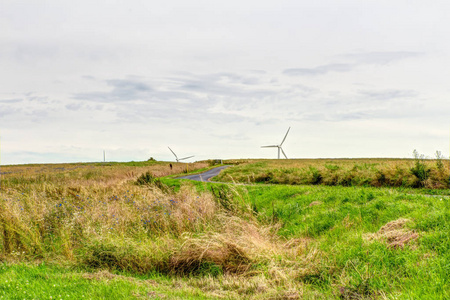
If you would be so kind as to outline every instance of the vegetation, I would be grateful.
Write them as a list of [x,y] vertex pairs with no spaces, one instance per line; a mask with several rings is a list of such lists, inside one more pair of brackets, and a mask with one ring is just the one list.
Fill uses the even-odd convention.
[[[164,162],[14,166],[1,167],[0,208],[0,299],[61,299],[352,299],[446,299],[450,297],[450,198],[443,192],[438,196],[428,196],[426,190],[403,188],[350,187],[318,185],[234,185],[194,182],[161,177],[183,172],[185,164],[173,162],[173,170]],[[320,166],[310,165],[307,169],[321,182],[327,179]],[[323,168],[336,173],[344,167],[339,162],[331,161]],[[190,164],[189,170],[206,168],[210,162]],[[262,168],[279,162],[256,162]],[[247,167],[243,164],[234,168]]]
[[263,183],[299,185],[356,186],[391,187],[407,187],[437,189],[446,189],[450,187],[450,166],[443,159],[439,151],[436,155],[436,159],[426,159],[416,151],[414,151],[414,159],[316,159],[294,160],[261,160],[231,161],[227,163],[239,163],[236,167],[225,170],[218,176],[217,180],[222,182]]

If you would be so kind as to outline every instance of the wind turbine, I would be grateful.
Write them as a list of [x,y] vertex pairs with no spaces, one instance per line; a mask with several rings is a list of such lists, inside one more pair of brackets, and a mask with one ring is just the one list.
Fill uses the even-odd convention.
[[275,145],[261,146],[261,148],[278,148],[278,159],[280,159],[280,151],[281,151],[286,159],[288,159],[288,158],[282,148],[282,145],[284,142],[285,141],[290,129],[290,127],[289,127],[282,141],[279,145]]
[[172,152],[175,157],[177,162],[179,162],[179,161],[194,157],[195,156],[190,156],[182,158],[179,159],[172,149],[169,147],[168,147],[171,152]]

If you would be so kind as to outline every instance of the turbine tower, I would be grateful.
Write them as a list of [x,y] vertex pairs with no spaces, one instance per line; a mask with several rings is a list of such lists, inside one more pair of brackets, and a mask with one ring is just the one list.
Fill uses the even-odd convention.
[[169,147],[168,147],[171,152],[172,152],[175,157],[177,162],[179,162],[179,161],[194,157],[195,156],[190,156],[182,158],[179,159],[172,149]]
[[282,148],[282,145],[286,139],[287,136],[290,130],[290,127],[289,127],[282,141],[279,145],[275,145],[261,146],[261,148],[278,148],[278,159],[280,159],[280,152],[282,152],[285,158],[288,159],[288,158]]

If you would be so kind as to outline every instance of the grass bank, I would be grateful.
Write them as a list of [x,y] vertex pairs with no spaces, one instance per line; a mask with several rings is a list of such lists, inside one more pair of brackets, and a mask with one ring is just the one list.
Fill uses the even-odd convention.
[[450,166],[448,160],[438,159],[425,159],[417,154],[415,159],[333,159],[265,160],[238,160],[229,162],[237,164],[237,166],[225,170],[217,177],[217,181],[226,182],[255,183],[265,183],[295,185],[355,186],[424,188],[433,189],[448,189],[450,185]]

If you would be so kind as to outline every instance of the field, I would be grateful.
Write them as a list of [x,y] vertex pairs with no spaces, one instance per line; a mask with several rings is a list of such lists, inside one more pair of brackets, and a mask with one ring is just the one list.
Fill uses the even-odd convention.
[[[2,166],[0,195],[0,299],[446,299],[450,298],[450,205],[447,164],[438,169],[438,161],[352,160],[301,161],[264,160],[260,161],[234,161],[237,165],[226,170],[218,179],[250,183],[245,185],[194,182],[171,179],[172,175],[186,172],[186,164],[173,163],[173,170],[165,162]],[[373,171],[396,169],[409,170],[400,186],[361,184],[326,183],[330,172],[349,172],[355,165],[364,166]],[[300,176],[299,182],[281,182],[311,168],[319,169],[322,180],[304,185]],[[189,164],[189,172],[209,168],[209,162]],[[419,180],[409,176],[422,167],[427,177]],[[252,180],[263,174],[270,174],[271,180]],[[438,175],[448,180],[434,182]]]

